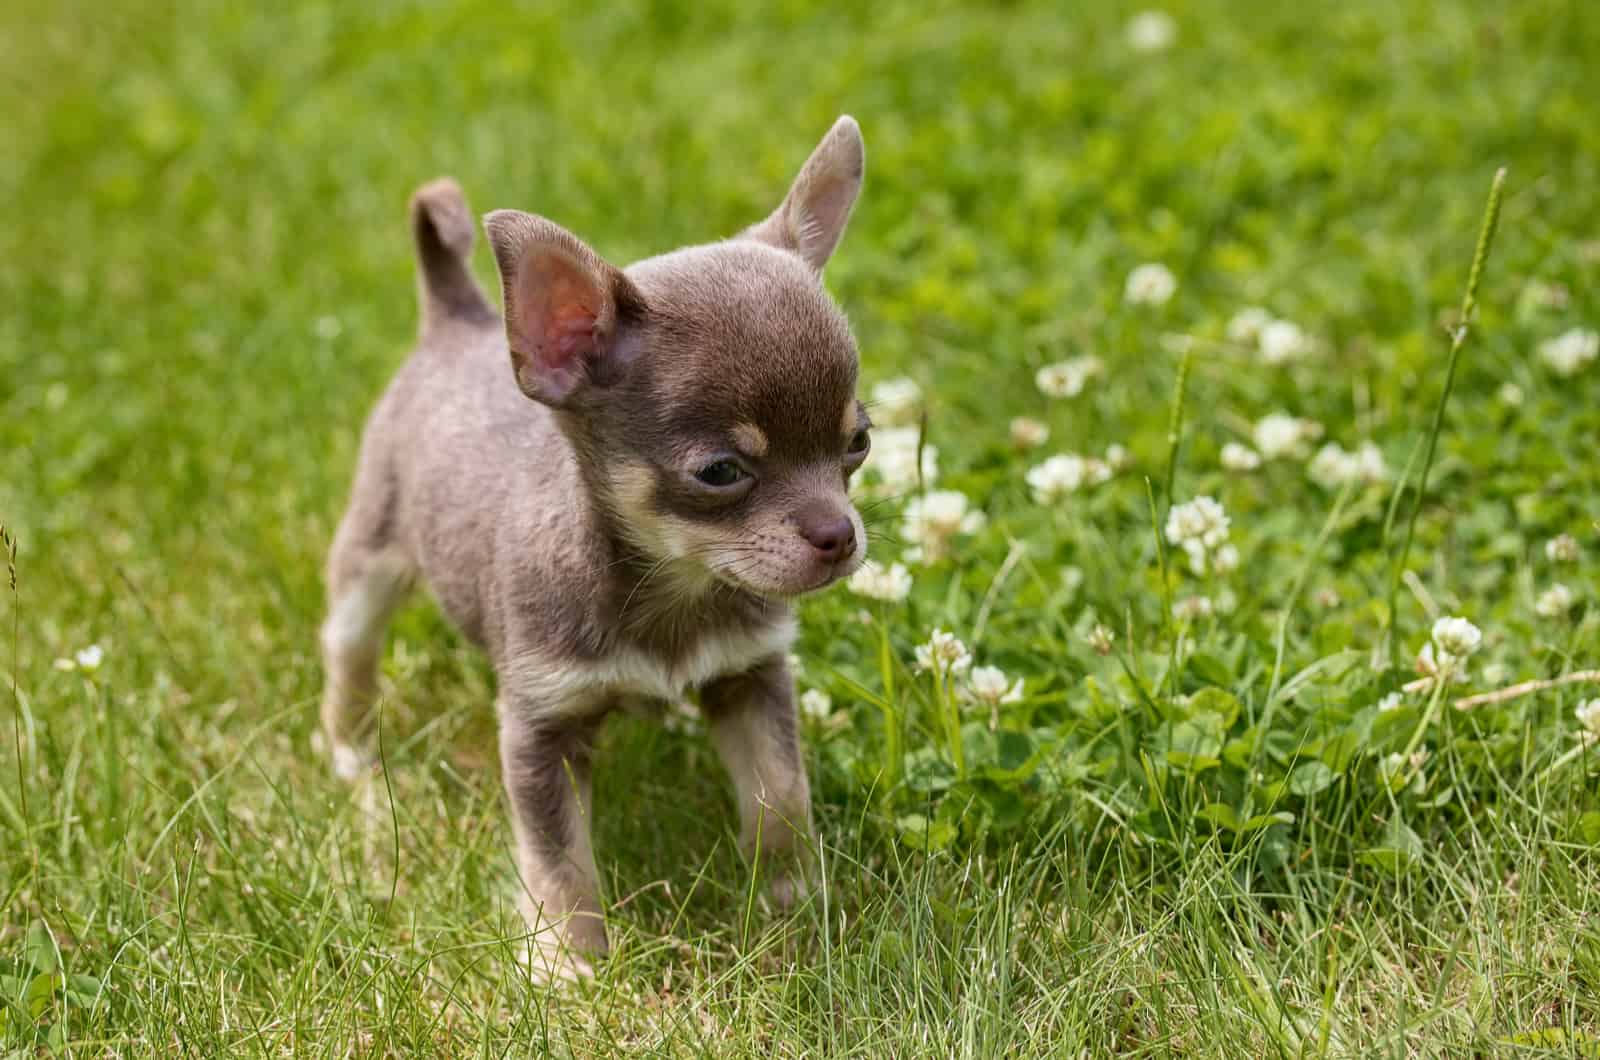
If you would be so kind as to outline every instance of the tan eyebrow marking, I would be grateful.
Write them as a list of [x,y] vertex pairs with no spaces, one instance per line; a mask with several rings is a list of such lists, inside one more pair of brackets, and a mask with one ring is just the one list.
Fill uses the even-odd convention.
[[753,458],[762,458],[767,454],[769,447],[768,438],[760,428],[751,423],[740,423],[733,428],[731,433],[735,443],[742,453]]
[[852,401],[846,405],[843,416],[841,434],[847,438],[854,435],[859,428],[860,420],[860,410],[858,402]]

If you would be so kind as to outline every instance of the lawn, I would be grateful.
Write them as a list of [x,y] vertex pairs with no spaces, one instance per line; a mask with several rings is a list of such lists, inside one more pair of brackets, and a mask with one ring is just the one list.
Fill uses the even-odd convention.
[[[0,1056],[573,1056],[1600,1055],[1600,743],[1600,682],[1576,680],[1482,701],[1486,693],[1600,668],[1600,199],[1600,126],[1593,103],[1600,25],[1590,2],[1172,0],[1154,18],[1115,3],[643,4],[18,3],[0,11],[0,198],[0,519],[15,542],[14,576],[0,585]],[[489,667],[422,597],[400,614],[384,667],[385,782],[357,794],[335,780],[315,742],[322,562],[349,487],[362,421],[416,331],[406,196],[427,178],[455,175],[478,211],[511,206],[551,216],[617,263],[734,232],[768,213],[810,148],[841,112],[858,117],[868,146],[866,191],[826,279],[854,323],[879,433],[865,481],[878,571],[805,602],[798,651],[823,884],[793,915],[770,912],[735,849],[732,794],[694,714],[612,720],[596,768],[596,843],[615,951],[591,984],[550,992],[518,973],[510,836],[496,772]],[[1509,170],[1469,332],[1455,331],[1493,175]],[[476,272],[497,291],[481,240]]]

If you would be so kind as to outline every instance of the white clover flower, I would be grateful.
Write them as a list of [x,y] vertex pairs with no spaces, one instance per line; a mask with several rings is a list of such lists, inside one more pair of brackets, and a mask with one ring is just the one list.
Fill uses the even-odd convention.
[[1544,341],[1538,348],[1539,357],[1559,376],[1572,376],[1600,354],[1600,334],[1593,330],[1581,328],[1574,328],[1554,338]]
[[1500,402],[1511,407],[1519,407],[1523,404],[1524,398],[1523,389],[1517,384],[1509,381],[1502,384],[1497,391],[1497,397]]
[[1475,653],[1482,644],[1482,631],[1466,618],[1457,616],[1439,618],[1432,627],[1431,636],[1432,641],[1441,650],[1458,659],[1464,659]]
[[1238,606],[1238,597],[1230,587],[1224,587],[1216,594],[1215,605],[1215,611],[1219,614],[1228,615],[1234,613]]
[[1112,443],[1105,449],[1104,463],[1107,469],[1107,477],[1112,473],[1119,472],[1131,466],[1132,458],[1126,447],[1117,443]]
[[971,667],[972,656],[966,647],[954,634],[935,627],[931,632],[928,641],[917,646],[915,650],[916,666],[919,671],[934,672],[956,675],[963,673]]
[[1430,641],[1419,651],[1416,662],[1417,672],[1444,682],[1461,681],[1466,679],[1466,660],[1481,647],[1482,637],[1481,630],[1464,617],[1452,617],[1438,618],[1432,629]]
[[1226,326],[1226,335],[1230,341],[1242,344],[1253,344],[1257,342],[1263,329],[1275,320],[1266,309],[1254,306],[1244,308],[1235,313]]
[[1191,539],[1183,542],[1182,547],[1187,557],[1191,573],[1198,577],[1203,576],[1210,570],[1220,575],[1226,575],[1236,570],[1240,562],[1238,550],[1231,544],[1223,544],[1214,550],[1208,549],[1201,540]]
[[901,563],[896,562],[887,567],[873,560],[867,560],[847,579],[847,585],[851,592],[872,599],[890,602],[900,602],[906,599],[912,587],[912,578],[906,567]]
[[1466,676],[1465,661],[1442,651],[1437,651],[1433,642],[1429,641],[1422,646],[1415,659],[1415,668],[1417,672],[1436,681],[1457,682],[1465,680]]
[[1509,669],[1505,663],[1496,661],[1485,665],[1481,672],[1481,680],[1485,683],[1491,685],[1499,685],[1504,683],[1509,674]]
[[972,697],[977,701],[991,706],[1018,702],[1022,699],[1024,681],[1020,677],[1013,683],[1008,683],[1007,675],[997,667],[991,666],[974,667],[968,679],[968,689]]
[[918,422],[923,405],[923,393],[921,387],[907,376],[878,382],[872,389],[870,402],[875,422],[886,427],[914,425]]
[[[874,432],[873,444],[865,465],[867,470],[876,475],[878,480],[876,493],[892,496],[908,493],[919,487],[918,451],[922,436],[918,427],[884,427]],[[931,485],[938,477],[937,457],[939,451],[935,445],[921,445],[920,485]]]
[[320,317],[315,321],[314,330],[318,338],[328,341],[338,338],[343,333],[343,326],[338,317],[331,315],[325,315]]
[[1247,472],[1255,470],[1261,466],[1261,457],[1253,448],[1231,441],[1224,444],[1219,455],[1221,466],[1226,470],[1234,472]]
[[1380,448],[1373,441],[1363,441],[1358,447],[1354,455],[1354,471],[1358,480],[1367,484],[1383,483],[1389,476],[1388,468]]
[[1127,277],[1124,296],[1128,304],[1160,306],[1170,300],[1177,288],[1177,280],[1169,268],[1159,263],[1147,263],[1134,268]]
[[1575,709],[1575,717],[1584,730],[1593,736],[1600,736],[1600,696],[1580,703]]
[[1171,544],[1182,546],[1191,541],[1199,542],[1205,549],[1215,549],[1226,541],[1230,522],[1222,506],[1211,496],[1200,496],[1182,504],[1174,505],[1169,511],[1164,533]]
[[1098,655],[1108,656],[1113,649],[1115,634],[1103,624],[1097,623],[1085,637],[1089,645]]
[[69,672],[74,671],[93,673],[99,669],[104,659],[104,650],[99,644],[93,643],[75,652],[71,658],[58,658],[53,664],[56,669]]
[[1088,380],[1103,371],[1103,362],[1095,355],[1084,355],[1064,361],[1046,365],[1039,369],[1035,377],[1036,386],[1045,396],[1053,398],[1068,398],[1076,396],[1082,392]]
[[1309,477],[1321,487],[1331,491],[1352,482],[1367,484],[1381,483],[1388,478],[1388,469],[1380,449],[1372,442],[1366,441],[1354,452],[1347,452],[1335,442],[1323,446],[1309,464],[1307,470]]
[[1381,698],[1377,703],[1377,708],[1380,713],[1385,713],[1401,708],[1403,699],[1402,693],[1398,691],[1392,691]]
[[1230,341],[1244,345],[1254,345],[1262,361],[1271,365],[1282,364],[1301,358],[1315,351],[1316,344],[1312,336],[1294,322],[1275,318],[1266,310],[1259,307],[1248,307],[1237,312],[1227,325],[1226,334]]
[[805,716],[818,720],[824,720],[832,713],[833,701],[827,693],[818,689],[811,689],[803,693],[799,702],[801,711]]
[[1295,323],[1283,320],[1273,320],[1261,328],[1258,338],[1258,347],[1263,361],[1268,364],[1281,364],[1304,357],[1313,350],[1313,342],[1310,336]]
[[1317,589],[1313,595],[1313,603],[1322,609],[1330,610],[1339,606],[1342,600],[1337,590],[1330,586],[1322,586]]
[[1577,602],[1575,593],[1566,584],[1556,583],[1537,597],[1535,604],[1535,613],[1542,617],[1557,618],[1566,615]]
[[1571,534],[1563,533],[1549,540],[1545,546],[1545,553],[1549,561],[1553,563],[1575,563],[1580,557],[1580,547],[1578,542]]
[[1211,616],[1214,610],[1213,603],[1209,597],[1198,595],[1191,595],[1176,601],[1173,606],[1173,614],[1181,620],[1192,620]]
[[1049,426],[1038,420],[1027,417],[1017,417],[1010,420],[1009,431],[1011,443],[1018,449],[1032,449],[1043,445],[1048,440],[1050,432]]
[[1147,10],[1135,14],[1126,25],[1126,38],[1130,47],[1139,52],[1152,53],[1168,49],[1175,41],[1177,33],[1177,22],[1163,11]]
[[1281,412],[1275,412],[1265,417],[1256,424],[1253,434],[1255,445],[1263,459],[1270,460],[1282,457],[1298,457],[1303,455],[1309,441],[1321,436],[1323,427],[1314,421],[1292,416]]
[[921,550],[919,554],[922,562],[935,562],[947,556],[951,540],[958,535],[969,535],[980,531],[986,523],[986,517],[981,510],[969,510],[970,502],[964,494],[953,490],[938,490],[914,497],[903,512],[902,535],[905,540]]
[[1084,485],[1088,476],[1088,469],[1084,459],[1074,454],[1058,454],[1027,470],[1025,480],[1036,502],[1042,504],[1052,504],[1075,492]]
[[1307,467],[1308,476],[1318,485],[1325,489],[1333,490],[1355,478],[1354,457],[1335,443],[1328,443],[1319,450]]

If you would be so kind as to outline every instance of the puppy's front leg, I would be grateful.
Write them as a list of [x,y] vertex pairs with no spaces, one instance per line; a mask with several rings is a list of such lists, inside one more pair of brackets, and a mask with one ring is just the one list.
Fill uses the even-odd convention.
[[769,876],[769,891],[775,904],[786,909],[804,892],[804,866],[808,859],[811,830],[809,788],[798,738],[793,682],[784,658],[776,655],[746,673],[714,680],[702,690],[702,706],[713,740],[735,786],[741,821],[741,847],[747,858],[760,861]]
[[503,697],[500,712],[500,748],[503,776],[512,812],[522,890],[520,906],[532,936],[532,972],[541,979],[566,979],[593,974],[586,957],[605,954],[607,943],[590,835],[592,742],[599,726],[598,716],[541,720],[539,714],[513,697]]

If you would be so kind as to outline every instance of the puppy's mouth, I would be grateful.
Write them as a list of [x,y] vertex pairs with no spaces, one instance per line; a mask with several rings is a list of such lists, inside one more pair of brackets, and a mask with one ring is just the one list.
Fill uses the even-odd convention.
[[865,558],[861,549],[856,554],[837,562],[827,563],[812,561],[802,571],[774,570],[763,564],[713,559],[707,566],[712,575],[720,582],[764,598],[783,600],[793,599],[822,589],[847,577],[860,567]]

